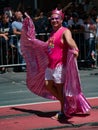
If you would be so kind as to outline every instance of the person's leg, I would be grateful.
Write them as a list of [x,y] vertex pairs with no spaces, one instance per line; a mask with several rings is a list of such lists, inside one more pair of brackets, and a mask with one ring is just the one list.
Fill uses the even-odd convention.
[[89,45],[88,55],[88,59],[90,59],[91,53],[91,38],[88,39]]
[[64,84],[65,80],[65,74],[66,70],[65,66],[61,65],[57,65],[59,66],[56,66],[55,70],[54,68],[53,76],[56,88],[58,96],[58,98],[60,102],[61,108],[60,112],[56,114],[56,115],[52,118],[57,120],[62,119],[63,116],[64,118],[64,109],[63,111],[64,107],[64,102],[63,89]]
[[57,91],[59,100],[60,102],[61,108],[60,112],[58,112],[54,117],[53,115],[52,119],[57,120],[59,120],[65,117],[64,112],[63,108],[64,110],[64,103],[63,90],[63,84],[56,84]]
[[52,119],[57,120],[58,120],[63,117],[61,116],[64,116],[63,107],[64,109],[64,104],[63,91],[63,84],[56,84],[54,88],[54,82],[51,80],[47,81],[46,82],[46,87],[49,92],[57,98],[60,102],[61,108],[60,112],[59,112],[55,115],[52,117]]
[[45,74],[45,79],[46,89],[54,96],[59,100],[56,87],[54,86],[53,75],[53,70],[49,68],[47,68]]
[[53,80],[45,80],[46,88],[49,92],[59,100],[60,100],[58,96],[57,88],[54,86],[54,84]]
[[60,112],[56,114],[56,115],[51,118],[58,120],[59,120],[59,117],[60,119],[63,114],[64,116],[63,111],[64,103],[63,92],[64,78],[62,78],[62,66],[58,67],[54,70],[48,69],[47,68],[45,75],[45,79],[49,79],[47,80],[46,81],[46,87],[49,92],[50,90],[50,93],[56,97],[60,102],[61,106],[61,108]]
[[51,94],[52,94],[60,101],[61,107],[61,112],[63,112],[64,101],[63,94],[63,84],[55,84],[55,85],[54,87],[54,82],[51,80],[47,80],[45,81],[46,83],[46,87],[49,92],[51,92]]
[[59,100],[61,105],[61,111],[63,114],[64,103],[63,90],[63,85],[65,84],[61,83],[63,84],[56,84],[57,91]]

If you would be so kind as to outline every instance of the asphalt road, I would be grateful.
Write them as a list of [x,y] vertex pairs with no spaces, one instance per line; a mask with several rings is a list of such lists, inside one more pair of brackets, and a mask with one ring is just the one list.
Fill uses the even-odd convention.
[[[34,94],[29,91],[26,85],[26,72],[21,72],[15,73],[11,71],[12,72],[3,73],[5,74],[0,74],[0,106],[12,105],[23,104],[34,103],[39,102],[50,101],[50,100],[43,98],[40,97]],[[98,97],[98,67],[97,69],[93,69],[79,70],[80,74],[81,81],[82,87],[83,92],[87,98],[94,97]]]

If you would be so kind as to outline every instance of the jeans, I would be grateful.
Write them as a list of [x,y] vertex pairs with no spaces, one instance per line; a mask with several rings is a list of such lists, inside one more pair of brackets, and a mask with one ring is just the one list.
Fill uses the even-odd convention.
[[92,52],[95,53],[95,38],[89,38],[88,41],[89,47],[88,54],[87,58],[88,57],[89,60],[91,57]]

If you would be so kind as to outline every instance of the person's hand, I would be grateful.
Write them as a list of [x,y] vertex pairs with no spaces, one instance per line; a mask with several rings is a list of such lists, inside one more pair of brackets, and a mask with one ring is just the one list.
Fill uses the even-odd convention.
[[93,25],[90,25],[89,29],[93,30],[97,30],[96,29],[95,25],[91,24]]
[[73,52],[76,58],[78,58],[79,54],[79,50],[78,49],[74,49],[74,52]]
[[4,34],[2,34],[2,38],[3,36],[6,41],[8,40],[8,37]]
[[16,48],[15,45],[11,44],[11,46],[10,44],[11,48]]

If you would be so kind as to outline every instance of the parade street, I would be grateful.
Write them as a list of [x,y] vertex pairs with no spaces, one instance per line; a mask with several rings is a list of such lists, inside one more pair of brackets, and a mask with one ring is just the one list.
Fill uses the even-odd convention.
[[[26,85],[26,72],[22,72],[16,73],[12,72],[8,72],[4,74],[1,74],[0,77],[0,106],[11,105],[21,104],[41,102],[48,101],[45,99],[35,95],[29,91]],[[90,69],[92,70],[88,69],[89,70],[85,69],[87,70],[81,70],[79,71],[80,73],[82,88],[82,90],[86,97],[90,98],[91,97],[98,97],[98,69]]]
[[26,85],[26,72],[19,72],[15,73],[11,71],[0,75],[0,129],[3,130],[65,130],[66,127],[66,130],[83,130],[81,129],[88,130],[97,130],[98,128],[98,69],[86,69],[84,70],[79,70],[81,79],[82,89],[83,92],[92,107],[91,114],[89,115],[76,115],[71,118],[72,119],[61,121],[56,121],[51,119],[51,116],[55,114],[59,110],[60,106],[58,101],[54,101],[47,99],[45,99],[34,94],[29,91]]

